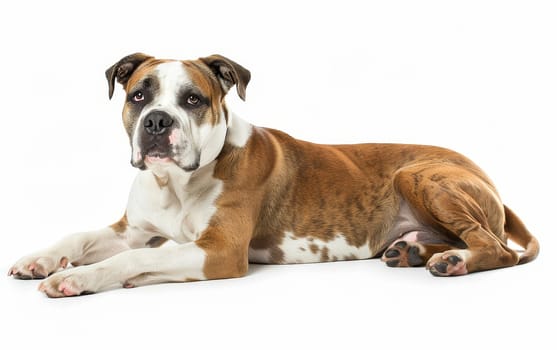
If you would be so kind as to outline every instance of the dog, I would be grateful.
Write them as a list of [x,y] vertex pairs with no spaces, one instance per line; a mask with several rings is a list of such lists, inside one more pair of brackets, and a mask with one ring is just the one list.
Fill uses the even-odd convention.
[[[433,146],[389,144],[321,145],[298,140],[280,131],[251,125],[228,110],[224,98],[233,86],[243,101],[251,75],[248,70],[228,58],[217,55],[186,61],[162,59],[136,52],[121,59],[106,71],[110,99],[117,81],[127,93],[123,109],[123,123],[131,144],[131,164],[140,170],[132,186],[126,211],[118,222],[100,230],[73,234],[50,247],[20,259],[7,273],[19,279],[44,279],[38,289],[50,297],[76,296],[119,287],[128,288],[163,282],[179,282],[240,277],[247,274],[249,263],[277,264],[308,263],[380,257],[390,267],[425,266],[434,276],[455,276],[530,262],[539,254],[539,243],[515,214],[503,204],[491,180],[472,161],[453,151]],[[508,237],[525,249],[521,255],[506,245]],[[169,239],[179,244],[161,247]]]

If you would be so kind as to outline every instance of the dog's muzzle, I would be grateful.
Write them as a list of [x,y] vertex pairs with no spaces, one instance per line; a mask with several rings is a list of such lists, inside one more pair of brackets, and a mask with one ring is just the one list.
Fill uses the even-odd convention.
[[199,166],[199,155],[190,163],[186,164],[182,164],[181,155],[186,149],[186,144],[177,137],[179,123],[169,113],[159,110],[155,110],[148,113],[141,122],[143,127],[139,129],[139,153],[135,159],[132,159],[132,165],[141,169],[146,169],[146,163],[158,164],[173,162],[186,171],[191,171],[196,170]]
[[173,125],[177,124],[173,118],[167,113],[163,111],[153,111],[146,115],[143,121],[143,129],[141,130],[140,141],[140,145],[142,153],[142,158],[157,158],[161,159],[172,158],[172,149],[170,141],[170,135]]

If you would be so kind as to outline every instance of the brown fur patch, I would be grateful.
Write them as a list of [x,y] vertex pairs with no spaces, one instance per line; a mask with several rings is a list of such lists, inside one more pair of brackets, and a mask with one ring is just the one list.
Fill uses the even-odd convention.
[[109,226],[115,231],[115,232],[119,234],[125,232],[128,226],[127,214],[125,213],[121,219],[117,222]]
[[[224,191],[217,203],[219,229],[243,227],[228,234],[243,242],[249,242],[252,249],[269,249],[272,263],[283,263],[284,253],[279,248],[286,232],[292,232],[295,238],[305,237],[310,243],[314,238],[327,242],[342,234],[349,245],[356,247],[368,245],[373,255],[380,254],[389,242],[387,235],[393,224],[399,208],[399,188],[393,187],[393,180],[401,169],[415,165],[423,165],[424,170],[441,163],[469,173],[466,177],[475,176],[494,193],[490,182],[477,166],[464,157],[450,150],[429,146],[382,144],[339,145],[319,145],[297,140],[277,130],[255,128],[245,148],[237,148],[226,144],[220,156],[213,175],[224,182]],[[426,173],[421,174],[417,171],[410,181],[419,183],[425,179],[439,182],[448,181],[459,174]],[[342,256],[332,255],[330,251],[322,249],[321,260],[356,259],[354,255]],[[494,215],[484,222],[489,226],[498,226],[497,233],[502,231],[501,216]],[[318,245],[311,244],[306,248],[318,254]],[[234,254],[247,251],[246,247],[237,247]],[[238,219],[238,213],[242,214],[243,220]],[[229,209],[231,215],[223,215]],[[235,261],[243,260],[236,255]]]
[[[504,228],[505,217],[504,208],[491,182],[485,179],[484,174],[476,175],[479,169],[469,164],[466,168],[450,162],[434,162],[417,164],[401,168],[394,178],[394,182],[398,192],[402,194],[420,219],[429,226],[451,237],[455,236],[460,239],[466,244],[469,256],[465,260],[466,271],[471,272],[510,266],[517,264],[519,260],[517,253],[506,245],[506,236]],[[430,261],[427,266],[434,275],[445,275],[445,271],[436,268],[437,264]]]
[[329,249],[327,247],[323,247],[321,251],[321,257],[320,261],[322,262],[326,262],[330,260],[329,257]]
[[163,187],[167,186],[169,180],[168,177],[160,177],[156,175],[153,173],[154,178],[155,176],[155,181],[156,181],[159,188],[163,188]]
[[311,253],[315,254],[319,251],[319,247],[315,244],[311,244],[310,243],[309,248],[311,252]]
[[206,259],[203,272],[207,279],[214,279],[240,277],[246,274],[248,269],[248,242],[242,243],[246,239],[246,235],[239,234],[233,229],[227,232],[222,231],[215,227],[206,230],[196,244],[206,252]]
[[125,90],[129,92],[131,88],[135,86],[139,81],[147,76],[153,75],[153,71],[155,70],[157,66],[162,63],[169,62],[172,60],[155,59],[151,59],[144,62],[135,70],[130,78],[127,82],[125,86]]

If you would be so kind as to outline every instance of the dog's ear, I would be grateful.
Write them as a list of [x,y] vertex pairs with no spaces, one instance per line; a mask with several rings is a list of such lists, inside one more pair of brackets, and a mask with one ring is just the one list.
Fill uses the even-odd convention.
[[106,70],[105,74],[108,82],[109,90],[109,99],[111,99],[113,95],[114,89],[114,85],[115,81],[123,85],[127,82],[130,77],[137,67],[147,60],[153,58],[152,56],[146,55],[142,53],[134,53],[123,58]]
[[233,61],[220,55],[213,55],[199,59],[209,67],[217,77],[225,93],[234,85],[236,85],[237,93],[242,100],[245,100],[246,89],[251,77],[251,73],[245,68]]

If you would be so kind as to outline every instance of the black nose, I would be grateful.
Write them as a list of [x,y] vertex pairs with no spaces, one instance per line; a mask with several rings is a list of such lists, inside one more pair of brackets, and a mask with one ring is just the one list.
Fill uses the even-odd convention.
[[174,121],[170,115],[165,112],[161,111],[153,111],[146,116],[144,120],[144,127],[146,132],[151,135],[160,135],[166,132],[170,126],[172,126]]

